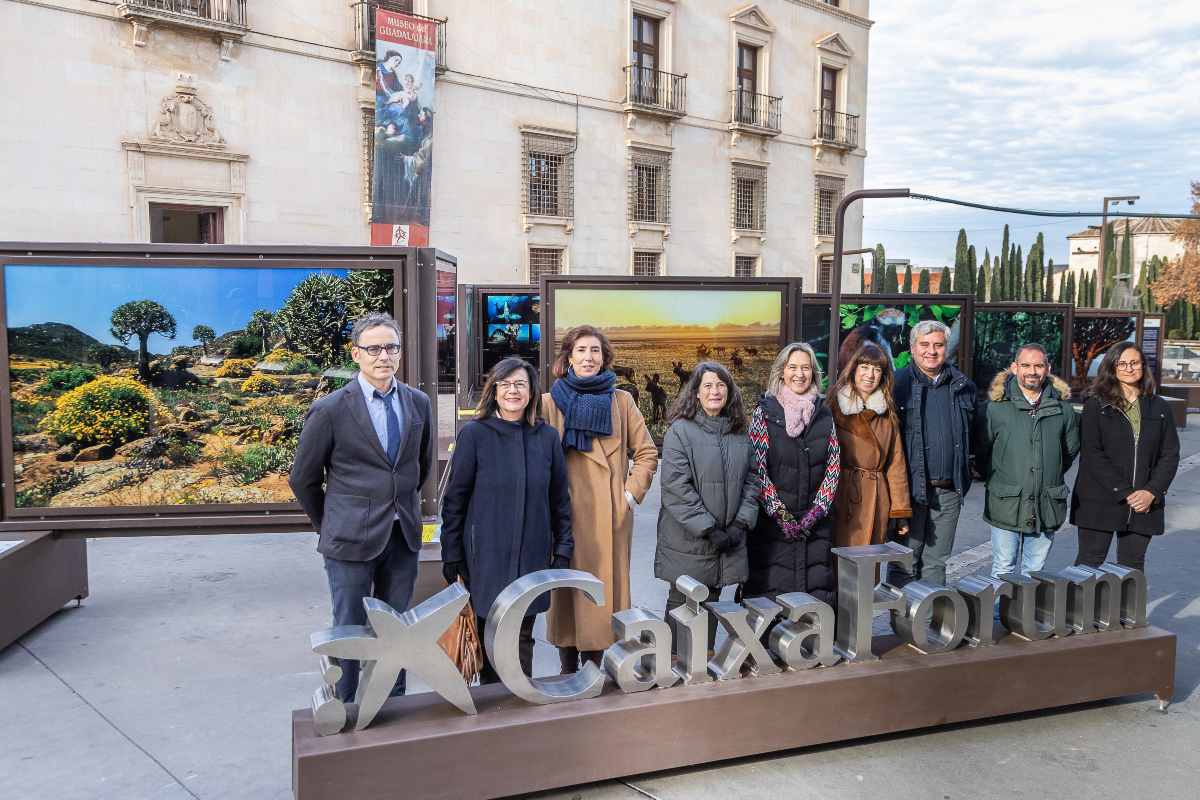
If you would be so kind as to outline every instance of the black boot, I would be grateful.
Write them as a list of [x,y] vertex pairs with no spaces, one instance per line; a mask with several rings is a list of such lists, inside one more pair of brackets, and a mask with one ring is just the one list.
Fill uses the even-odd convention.
[[572,674],[578,671],[579,663],[579,653],[578,649],[572,646],[558,648],[561,669],[560,674],[565,675]]
[[585,650],[578,652],[582,661],[589,661],[601,667],[603,652],[602,650]]

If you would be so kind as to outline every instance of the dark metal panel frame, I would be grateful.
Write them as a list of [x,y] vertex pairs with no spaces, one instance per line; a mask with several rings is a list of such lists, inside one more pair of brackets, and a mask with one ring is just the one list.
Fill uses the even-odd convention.
[[736,278],[728,277],[670,276],[648,278],[628,276],[596,276],[546,275],[540,279],[542,342],[539,367],[544,391],[550,386],[550,367],[556,354],[554,344],[554,323],[553,290],[560,288],[621,289],[648,289],[654,291],[674,289],[716,291],[743,290],[778,292],[781,298],[780,348],[791,340],[795,327],[792,305],[794,301],[795,279],[787,277]]
[[[393,316],[401,322],[407,342],[421,341],[420,313],[414,308],[419,282],[419,263],[434,266],[435,258],[454,261],[453,257],[433,248],[267,246],[261,247],[197,245],[0,243],[0,300],[5,299],[4,270],[5,265],[60,265],[68,260],[74,264],[105,267],[151,266],[165,268],[244,268],[248,266],[278,268],[390,269],[393,273]],[[84,509],[16,509],[12,425],[0,423],[0,531],[20,531],[51,526],[56,530],[104,531],[111,535],[138,535],[311,530],[311,523],[296,503],[220,504],[197,506],[149,506]],[[404,382],[419,388],[431,385],[427,373],[433,371],[432,385],[436,385],[436,340],[432,341],[434,360],[405,353],[401,375]],[[0,404],[8,409],[12,394],[8,371],[8,344],[6,334],[0,340]],[[429,497],[436,503],[436,475],[423,490],[423,510],[429,514]],[[5,302],[0,302],[0,330],[7,331]],[[436,406],[431,422],[436,426]]]
[[[1020,302],[1005,301],[992,303],[977,303],[974,307],[972,319],[972,330],[974,326],[974,314],[981,312],[992,311],[1011,312],[1026,311],[1034,313],[1065,313],[1065,328],[1063,335],[1063,351],[1058,370],[1055,374],[1066,380],[1071,367],[1071,347],[1073,332],[1073,323],[1075,308],[1073,304]],[[972,346],[972,373],[974,367]]]
[[[962,306],[961,318],[962,322],[960,341],[970,341],[972,336],[975,296],[968,294],[852,294],[842,293],[839,305],[856,304],[917,305],[957,304]],[[814,293],[801,295],[801,303],[797,306],[796,321],[797,330],[801,329],[804,304],[823,305],[832,303],[832,295],[828,293]],[[958,356],[958,367],[966,375],[970,376],[973,357],[973,348],[960,346]],[[836,363],[835,355],[831,352],[829,364]],[[839,347],[842,339],[840,329],[836,337]],[[831,351],[833,348],[834,332],[830,332]],[[830,376],[830,383],[836,380],[836,376]]]

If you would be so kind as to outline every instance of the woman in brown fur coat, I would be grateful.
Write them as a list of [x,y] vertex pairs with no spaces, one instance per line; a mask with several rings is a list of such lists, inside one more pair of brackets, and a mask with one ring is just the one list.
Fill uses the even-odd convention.
[[855,546],[884,543],[890,520],[899,520],[898,535],[907,535],[911,508],[908,480],[899,424],[893,402],[893,372],[890,358],[876,344],[866,343],[855,352],[843,369],[831,392],[831,407],[841,449],[841,478],[834,508],[834,538],[836,546]]

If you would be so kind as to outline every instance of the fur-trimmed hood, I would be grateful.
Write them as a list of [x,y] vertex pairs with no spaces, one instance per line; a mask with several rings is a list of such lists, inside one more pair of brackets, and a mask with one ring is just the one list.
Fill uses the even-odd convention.
[[[1008,400],[1005,391],[1005,386],[1008,379],[1012,374],[1008,371],[1003,371],[996,374],[990,386],[988,396],[990,401],[999,402]],[[1048,376],[1051,388],[1056,391],[1059,398],[1066,401],[1070,396],[1070,388],[1066,381],[1051,373]]]

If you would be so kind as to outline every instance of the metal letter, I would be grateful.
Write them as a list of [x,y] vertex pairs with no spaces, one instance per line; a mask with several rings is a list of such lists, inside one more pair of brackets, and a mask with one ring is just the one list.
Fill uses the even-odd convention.
[[836,624],[836,651],[848,661],[870,661],[879,658],[871,652],[872,618],[876,612],[890,609],[903,610],[905,601],[900,591],[885,582],[875,586],[876,569],[893,562],[911,568],[913,557],[912,549],[891,542],[877,545],[833,548],[832,553],[838,557],[838,610]]
[[549,569],[530,573],[516,580],[499,594],[488,613],[484,636],[484,643],[492,666],[506,687],[515,695],[531,703],[544,704],[596,697],[601,693],[606,676],[594,663],[585,663],[582,669],[566,678],[529,678],[521,669],[518,653],[519,632],[526,611],[535,599],[553,589],[578,589],[602,607],[605,603],[603,582],[586,572],[566,569]]
[[1042,571],[1034,571],[1029,576],[1039,583],[1036,592],[1036,613],[1039,621],[1049,626],[1053,635],[1062,638],[1073,632],[1067,621],[1069,579],[1061,574]]
[[781,606],[764,597],[745,598],[743,605],[733,602],[708,602],[706,607],[717,616],[720,623],[726,630],[727,637],[708,664],[708,668],[719,681],[741,678],[741,668],[748,660],[750,674],[757,676],[777,674],[782,672],[760,640],[767,628],[781,612]]
[[390,694],[401,670],[406,669],[420,677],[435,692],[467,714],[475,714],[476,710],[468,687],[454,663],[438,644],[438,639],[450,626],[470,597],[460,583],[454,583],[402,615],[380,599],[369,597],[363,599],[368,621],[367,626],[336,626],[310,636],[313,651],[320,655],[364,661],[355,700],[359,708],[354,730],[363,730],[370,724]]
[[336,684],[342,675],[342,667],[327,656],[319,656],[322,685],[313,692],[312,706],[314,725],[318,737],[340,733],[347,723],[347,710],[345,704],[336,697]]
[[996,640],[994,621],[995,604],[998,596],[1011,598],[1012,584],[989,576],[968,576],[959,580],[956,588],[963,595],[969,614],[969,619],[965,635],[965,639],[969,647],[982,647],[993,646]]
[[[776,601],[783,609],[786,616],[772,631],[769,637],[770,649],[783,661],[785,669],[797,671],[812,668],[818,665],[832,666],[841,659],[834,653],[833,642],[835,626],[833,608],[827,604],[806,593],[795,592],[777,595]],[[804,645],[810,638],[815,640],[811,648]]]
[[1078,567],[1090,572],[1096,579],[1095,588],[1094,611],[1095,624],[1099,632],[1119,630],[1121,626],[1121,581],[1116,575],[1096,568],[1086,567]]
[[1126,628],[1138,628],[1147,626],[1147,581],[1144,573],[1140,570],[1106,562],[1099,567],[1102,572],[1116,576],[1120,581],[1120,622]]
[[347,723],[347,708],[336,696],[335,691],[325,684],[323,684],[314,691],[312,701],[313,721],[315,730],[318,736],[326,736],[341,732]]
[[1097,632],[1095,624],[1097,573],[1086,566],[1068,566],[1058,573],[1068,581],[1067,594],[1066,625],[1077,635],[1093,634]]
[[1029,641],[1034,641],[1048,638],[1053,631],[1051,626],[1043,623],[1039,617],[1036,605],[1039,582],[1030,577],[1026,577],[1016,573],[1009,573],[999,577],[1013,586],[1011,596],[1002,596],[1000,602],[1000,611],[1002,623],[1014,634]]
[[943,652],[956,648],[961,642],[968,626],[968,615],[966,603],[958,591],[948,587],[935,586],[918,580],[909,583],[902,588],[905,604],[904,610],[892,610],[891,617],[893,628],[913,648],[924,654]]
[[640,608],[632,608],[613,614],[612,626],[618,641],[605,650],[602,665],[623,692],[630,693],[648,690],[656,685],[662,688],[672,687],[681,678],[672,670],[671,655],[671,631],[668,623]]
[[672,610],[669,615],[676,623],[676,636],[673,645],[679,661],[674,670],[682,679],[685,685],[707,682],[712,680],[707,671],[708,633],[708,613],[700,606],[710,595],[705,585],[686,575],[676,579],[676,589],[685,596],[685,605]]

